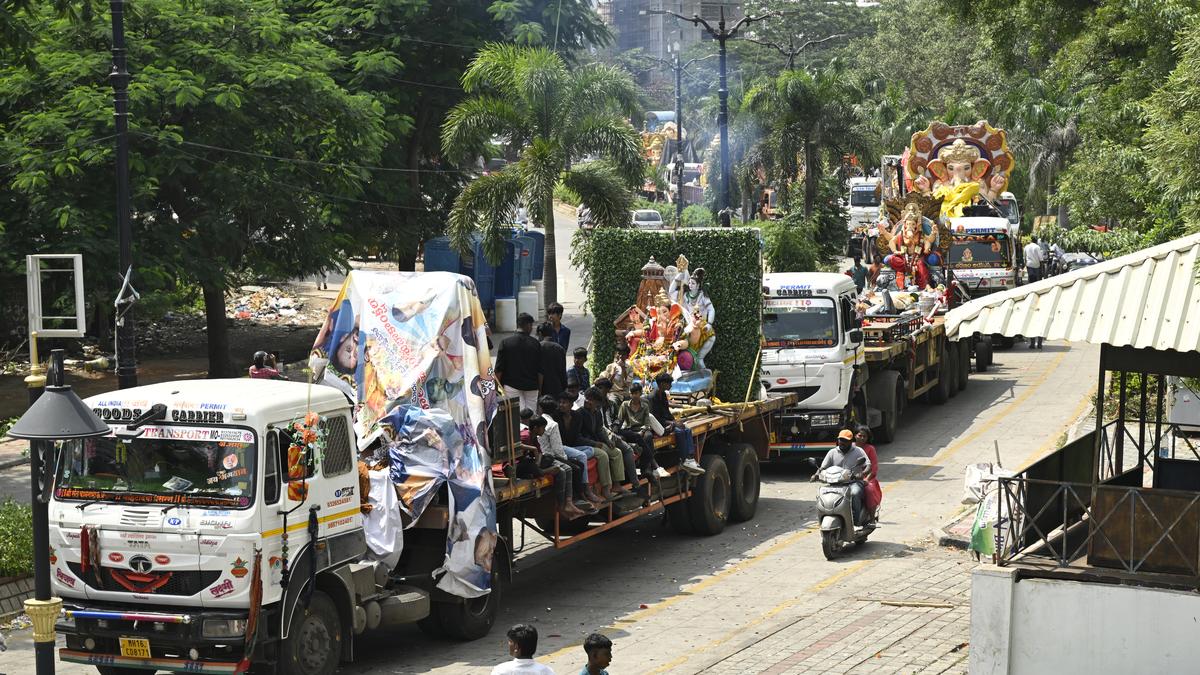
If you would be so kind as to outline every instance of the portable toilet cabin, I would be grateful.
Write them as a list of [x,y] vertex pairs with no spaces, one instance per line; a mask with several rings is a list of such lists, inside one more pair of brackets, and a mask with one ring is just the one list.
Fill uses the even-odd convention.
[[535,281],[543,278],[544,266],[545,240],[545,236],[544,232],[533,229],[527,229],[522,232],[522,236],[532,239],[534,243],[532,258],[532,279]]
[[517,285],[518,291],[527,287],[532,287],[534,278],[533,274],[534,258],[536,243],[533,238],[527,236],[523,230],[517,230],[513,238],[514,242],[520,248],[517,252],[517,272],[518,280]]
[[474,256],[461,256],[451,243],[449,237],[441,236],[426,241],[423,247],[424,257],[424,268],[425,272],[443,271],[455,273],[473,277],[475,265]]
[[474,262],[474,273],[472,277],[475,281],[477,290],[483,309],[490,311],[495,309],[495,298],[516,298],[516,245],[511,239],[503,242],[503,253],[499,265],[493,265],[486,259],[482,237],[476,236],[473,240]]

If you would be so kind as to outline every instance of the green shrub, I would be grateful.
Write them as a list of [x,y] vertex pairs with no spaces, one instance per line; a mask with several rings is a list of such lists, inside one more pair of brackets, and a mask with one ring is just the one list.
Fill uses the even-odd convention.
[[681,227],[706,227],[715,226],[717,222],[711,211],[703,205],[697,204],[692,204],[683,209]]
[[572,190],[561,183],[558,183],[553,190],[553,198],[558,201],[573,206],[578,206],[581,200],[577,193]]
[[32,512],[30,506],[14,502],[9,498],[0,503],[0,542],[4,542],[0,547],[0,577],[25,575],[33,572]]
[[759,230],[751,228],[700,230],[679,230],[671,232],[600,228],[587,233],[578,232],[573,241],[572,264],[581,271],[587,305],[595,321],[591,349],[593,370],[597,370],[612,360],[615,347],[614,320],[633,304],[641,278],[641,269],[652,255],[663,267],[672,264],[681,253],[688,258],[690,269],[705,268],[706,289],[715,306],[716,343],[705,361],[708,367],[719,372],[716,395],[727,401],[742,401],[749,381],[758,377],[755,365],[760,344],[760,323],[762,272],[762,244]]
[[812,272],[818,270],[819,250],[815,242],[811,227],[804,223],[797,224],[789,219],[767,221],[762,225],[765,243],[764,255],[767,268],[773,272]]

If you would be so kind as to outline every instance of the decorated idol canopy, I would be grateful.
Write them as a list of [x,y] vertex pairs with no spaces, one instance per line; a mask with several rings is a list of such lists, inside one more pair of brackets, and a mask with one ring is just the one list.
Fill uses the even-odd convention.
[[674,380],[672,390],[676,393],[690,394],[711,392],[714,382],[713,372],[706,367],[705,358],[715,344],[715,308],[704,287],[705,272],[703,268],[692,270],[686,257],[680,254],[673,265],[663,268],[652,257],[642,270],[642,278],[635,303],[615,321],[619,339],[625,340],[630,350],[630,370],[635,378],[652,388],[657,376],[663,373],[671,374]]
[[486,321],[471,278],[446,272],[414,273],[355,271],[350,272],[316,339],[309,360],[312,382],[341,389],[354,404],[354,426],[360,451],[371,451],[372,459],[388,464],[398,498],[397,508],[415,523],[442,484],[449,484],[450,524],[444,571],[438,587],[461,597],[475,597],[489,592],[492,552],[496,539],[496,502],[491,479],[487,429],[497,407],[495,383],[492,379]]

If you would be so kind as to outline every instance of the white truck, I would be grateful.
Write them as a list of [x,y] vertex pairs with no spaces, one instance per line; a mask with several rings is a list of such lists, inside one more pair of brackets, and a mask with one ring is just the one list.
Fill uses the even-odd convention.
[[940,316],[927,317],[911,314],[894,317],[874,317],[865,325],[855,317],[856,289],[852,280],[841,273],[777,273],[764,275],[763,341],[761,379],[764,390],[773,395],[795,393],[798,402],[780,411],[780,430],[770,444],[773,457],[801,453],[823,453],[835,445],[837,432],[853,424],[868,424],[879,442],[886,443],[894,439],[900,419],[908,402],[922,397],[933,403],[943,403],[967,385],[975,338],[954,342],[947,340]]
[[876,226],[879,219],[881,202],[881,179],[877,177],[857,177],[849,179],[848,212],[847,226],[848,236],[847,252],[850,257],[861,255],[870,260],[873,254],[864,244],[864,238],[869,237],[870,230]]
[[[340,391],[324,386],[274,380],[236,379],[178,381],[120,390],[85,401],[112,429],[112,435],[63,444],[49,513],[53,592],[64,599],[64,616],[56,628],[67,640],[60,659],[95,666],[102,675],[120,675],[159,670],[196,673],[262,672],[305,675],[334,673],[340,661],[353,659],[355,636],[369,629],[419,621],[462,638],[481,637],[490,629],[512,559],[504,540],[497,545],[491,567],[493,593],[468,601],[432,588],[433,572],[440,566],[446,548],[444,509],[433,508],[406,533],[403,558],[392,572],[367,561],[350,403]],[[306,476],[287,471],[294,421],[317,412],[326,433],[325,455],[317,462],[305,458]],[[254,606],[259,630],[246,628]],[[247,645],[246,634],[257,635],[257,642]]]

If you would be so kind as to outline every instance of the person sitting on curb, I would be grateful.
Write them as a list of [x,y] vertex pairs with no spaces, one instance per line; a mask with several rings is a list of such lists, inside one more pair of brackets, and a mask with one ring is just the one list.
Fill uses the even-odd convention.
[[522,479],[535,479],[545,475],[552,475],[554,479],[554,487],[560,512],[566,519],[573,519],[585,515],[585,511],[577,507],[572,499],[571,468],[565,463],[559,462],[549,455],[542,452],[540,444],[547,425],[544,418],[527,409],[522,411],[523,428],[521,432],[521,449],[529,453],[518,461],[516,469],[516,477]]
[[670,409],[670,403],[668,394],[674,378],[668,373],[661,373],[655,378],[656,390],[650,401],[650,411],[664,430],[664,435],[671,432],[674,436],[675,444],[680,456],[682,469],[694,475],[704,474],[704,470],[696,461],[695,443],[692,431],[684,424],[676,419]]
[[[562,441],[560,422],[563,416],[560,412],[559,403],[553,396],[543,396],[539,402],[540,412],[548,425],[541,445],[546,454],[569,465],[572,470],[572,477],[576,482],[574,488],[575,494],[583,499],[587,505],[593,508],[604,502],[590,487],[588,475],[588,454],[582,449],[565,446]],[[585,511],[589,510],[581,502],[578,506]],[[559,394],[560,398],[566,394]]]
[[533,659],[537,647],[538,635],[536,628],[527,624],[516,624],[507,631],[508,652],[512,656],[512,660],[496,666],[491,671],[492,675],[554,675],[554,671],[546,665],[538,663]]
[[585,639],[583,647],[588,659],[587,663],[578,675],[609,675],[606,669],[612,662],[612,643],[609,638],[599,633],[591,633]]

